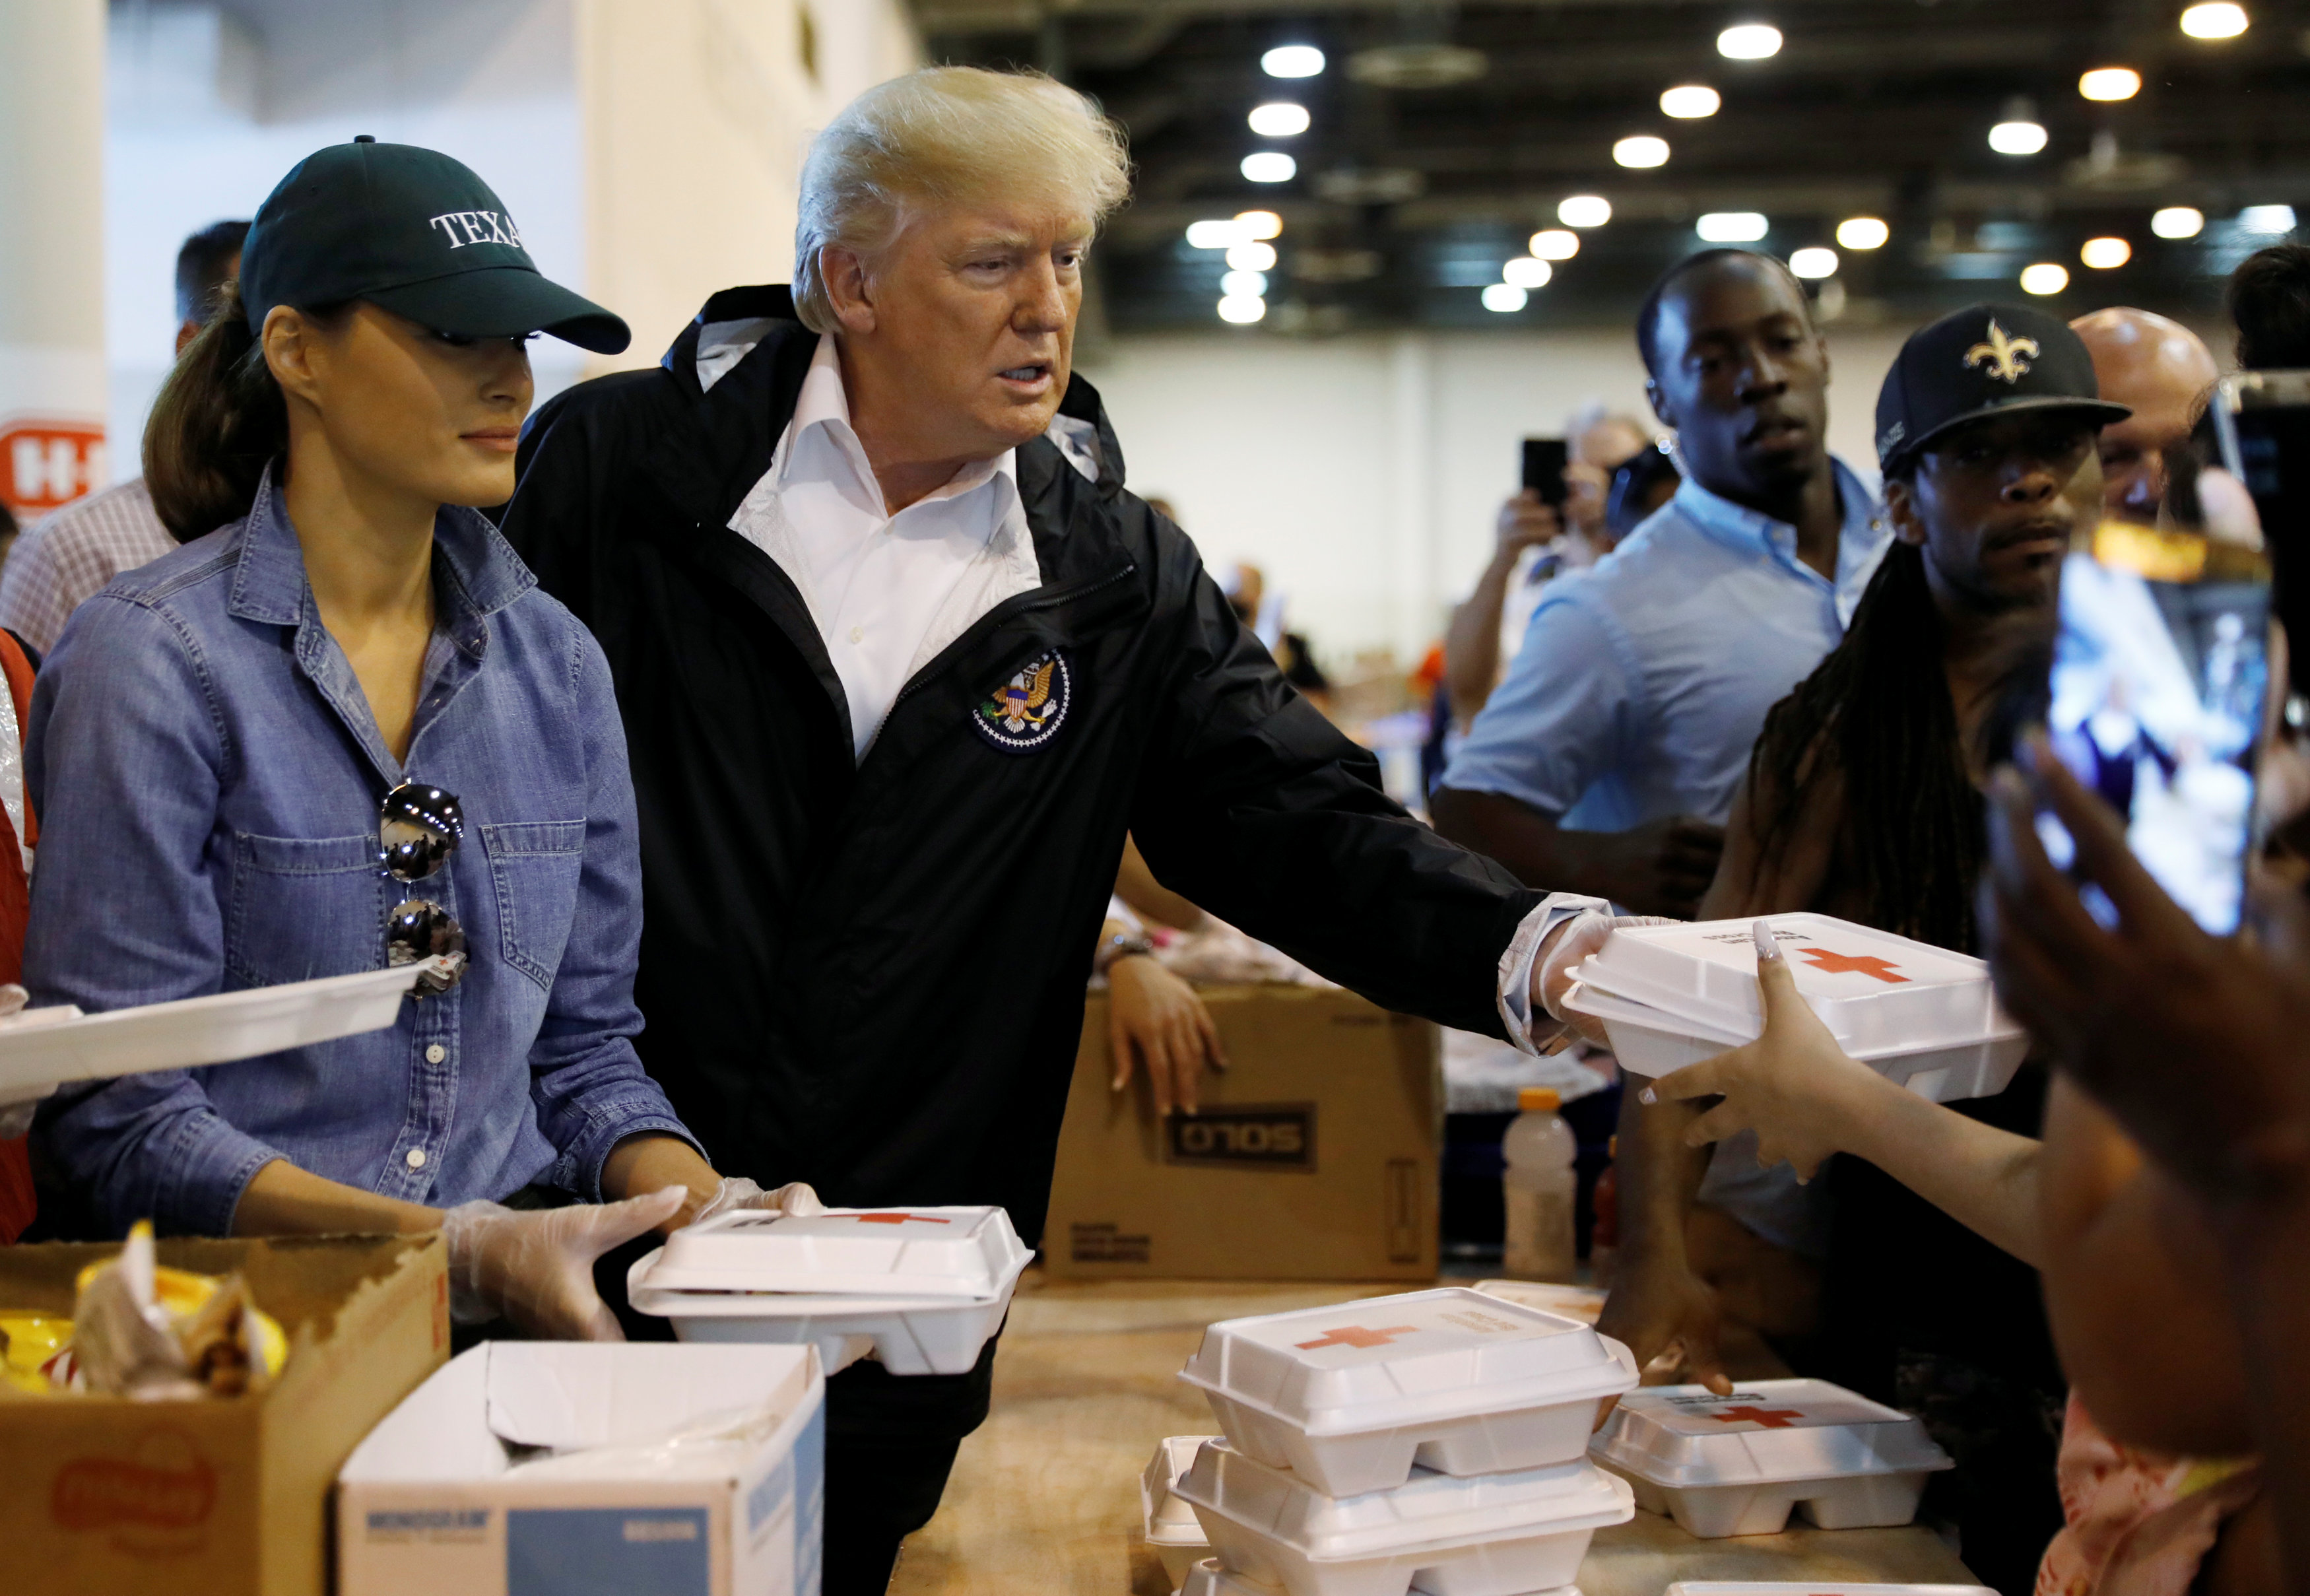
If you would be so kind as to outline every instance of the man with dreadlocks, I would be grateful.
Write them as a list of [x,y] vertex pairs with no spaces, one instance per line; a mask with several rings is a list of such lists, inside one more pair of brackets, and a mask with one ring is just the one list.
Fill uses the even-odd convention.
[[[1701,906],[1704,919],[1813,909],[1960,950],[1975,950],[1974,896],[1986,836],[1980,789],[2017,713],[2039,706],[2070,534],[2101,513],[2095,433],[2129,412],[2100,399],[2086,344],[2058,320],[2022,307],[1976,306],[1940,320],[1908,340],[1887,379],[1877,412],[1888,515],[1898,538],[1863,598],[1845,642],[1768,716],[1730,826],[1725,863]],[[1830,1151],[1832,1212],[1821,1331],[1808,1371],[1921,1413],[1958,1462],[1927,1508],[1958,1523],[1968,1566],[1999,1590],[2026,1591],[2061,1516],[2054,1456],[2064,1385],[2039,1303],[2036,1144],[2046,1085],[2043,1070],[2028,1067],[2006,1092],[1950,1110],[1913,1097],[1857,1063],[1807,1051],[1802,1063],[1760,1044],[1657,1082],[1645,1099],[1695,1148],[1741,1128],[1760,1132],[1760,1154],[1811,1176]],[[1696,1122],[1695,1097],[1726,1099]]]

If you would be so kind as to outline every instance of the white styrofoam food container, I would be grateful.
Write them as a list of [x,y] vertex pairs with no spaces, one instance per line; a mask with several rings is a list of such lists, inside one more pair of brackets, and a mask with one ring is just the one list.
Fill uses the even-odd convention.
[[1990,1588],[1971,1585],[1885,1583],[1839,1582],[1777,1583],[1774,1582],[1682,1581],[1670,1584],[1664,1596],[1997,1596]]
[[1247,1458],[1222,1442],[1207,1442],[1173,1490],[1193,1505],[1221,1567],[1281,1586],[1291,1596],[1402,1596],[1414,1588],[1429,1596],[1517,1596],[1570,1584],[1597,1529],[1629,1521],[1635,1510],[1627,1483],[1583,1462],[1463,1479],[1420,1469],[1394,1488],[1341,1497],[1325,1495],[1300,1476]]
[[1849,1052],[1971,1042],[2018,1033],[2019,1028],[1997,1004],[1984,960],[1824,915],[1801,912],[1751,918],[1617,929],[1582,967],[1582,978],[1594,986],[1686,1019],[1712,1022],[1753,1038],[1763,1018],[1756,984],[1755,926],[1761,922],[1776,938],[1798,988],[1824,1024]]
[[[1567,1009],[1603,1021],[1620,1067],[1629,1074],[1656,1079],[1756,1040],[1761,1021],[1745,1030],[1678,1016],[1582,982],[1576,982],[1562,1002]],[[1884,1050],[1849,1050],[1850,1054],[1894,1082],[1932,1101],[1944,1102],[1997,1094],[2006,1089],[2028,1050],[2028,1036],[2019,1033],[1971,1042]]]
[[699,1596],[815,1596],[820,1588],[823,1505],[824,1379],[812,1349],[497,1341],[473,1349],[438,1370],[369,1433],[339,1471],[336,1507],[338,1596],[630,1596],[642,1590]]
[[990,1300],[1022,1269],[1029,1255],[1003,1209],[996,1207],[914,1207],[890,1210],[830,1210],[820,1215],[797,1216],[766,1210],[735,1210],[673,1232],[666,1243],[650,1284],[661,1290],[763,1292]]
[[1701,1539],[1779,1532],[1794,1507],[1820,1529],[1894,1526],[1912,1522],[1928,1474],[1954,1466],[1916,1418],[1823,1381],[1785,1378],[1745,1383],[1726,1398],[1697,1384],[1646,1388],[1623,1398],[1589,1446],[1592,1458],[1630,1480],[1639,1507],[1672,1517],[1687,1532]]
[[1212,1323],[1179,1378],[1202,1389],[1235,1450],[1267,1464],[1293,1470],[1329,1496],[1347,1496],[1402,1485],[1417,1464],[1448,1475],[1468,1476],[1565,1462],[1581,1458],[1602,1401],[1635,1388],[1638,1375],[1629,1350],[1583,1323],[1458,1287]]
[[1474,1290],[1524,1306],[1594,1325],[1599,1321],[1607,1293],[1601,1290],[1572,1284],[1504,1279],[1487,1279],[1475,1281]]
[[664,1249],[656,1249],[636,1261],[629,1271],[629,1304],[638,1312],[669,1318],[679,1340],[692,1341],[814,1344],[829,1375],[871,1355],[894,1375],[963,1374],[973,1368],[985,1345],[1002,1327],[1024,1258],[1007,1272],[994,1296],[980,1301],[927,1297],[867,1297],[774,1292],[679,1291],[657,1288],[651,1277]]
[[1193,1565],[1174,1596],[1279,1596],[1282,1587],[1226,1570],[1216,1558],[1209,1558]]
[[1155,1549],[1175,1590],[1183,1584],[1194,1563],[1209,1557],[1211,1548],[1191,1505],[1173,1494],[1172,1485],[1188,1469],[1203,1443],[1220,1437],[1182,1435],[1161,1441],[1139,1480],[1143,1540]]
[[87,1015],[70,1004],[29,1010],[0,1021],[0,1104],[38,1096],[58,1084],[230,1062],[384,1028],[395,1023],[404,1000],[433,961],[232,992]]

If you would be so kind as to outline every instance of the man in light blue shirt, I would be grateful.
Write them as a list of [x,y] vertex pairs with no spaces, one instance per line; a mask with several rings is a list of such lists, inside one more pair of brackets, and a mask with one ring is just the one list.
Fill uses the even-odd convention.
[[[1451,761],[1430,805],[1439,831],[1510,866],[1527,882],[1606,897],[1635,912],[1691,916],[1715,872],[1724,827],[1767,714],[1837,645],[1890,540],[1872,495],[1826,446],[1827,351],[1797,281],[1777,259],[1745,250],[1709,250],[1686,259],[1661,279],[1639,312],[1637,330],[1654,409],[1676,433],[1685,479],[1674,498],[1590,572],[1557,581],[1535,614],[1515,663]],[[1750,1144],[1728,1142],[1712,1167],[1632,1097],[1622,1106],[1619,1164],[1623,1262],[1605,1323],[1645,1356],[1680,1341],[1689,1364],[1715,1375],[1717,1309],[1685,1251],[1683,1220],[1695,1192],[1771,1244],[1803,1254],[1819,1250],[1819,1217],[1785,1170],[1760,1172]]]

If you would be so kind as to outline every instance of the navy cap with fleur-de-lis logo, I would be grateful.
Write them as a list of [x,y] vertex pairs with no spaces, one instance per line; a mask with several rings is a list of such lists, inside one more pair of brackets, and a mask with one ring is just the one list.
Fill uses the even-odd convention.
[[627,325],[612,313],[541,274],[506,206],[474,172],[448,155],[415,146],[379,143],[363,134],[351,143],[317,150],[292,169],[259,208],[241,251],[239,290],[252,327],[259,329],[277,305],[315,310],[361,299],[442,334],[470,337],[510,337],[543,331],[595,352],[617,353],[631,341]]
[[1881,464],[1890,473],[1950,429],[1988,416],[2028,410],[2079,411],[2096,428],[2130,416],[2129,408],[2100,398],[2089,353],[2079,336],[2056,317],[2028,307],[1979,304],[1943,317],[1913,334],[1898,353],[1880,391],[1877,411],[1877,441]]

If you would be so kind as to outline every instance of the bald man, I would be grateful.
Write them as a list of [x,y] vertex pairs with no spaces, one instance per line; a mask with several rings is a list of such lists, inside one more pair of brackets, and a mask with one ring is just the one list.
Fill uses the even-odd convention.
[[2219,373],[2208,346],[2189,328],[2166,317],[2132,308],[2110,308],[2080,318],[2071,324],[2089,348],[2102,398],[2131,407],[2132,417],[2104,428],[2099,442],[2106,515],[2116,519],[2154,525],[2166,490],[2167,453],[2185,447],[2201,403]]

